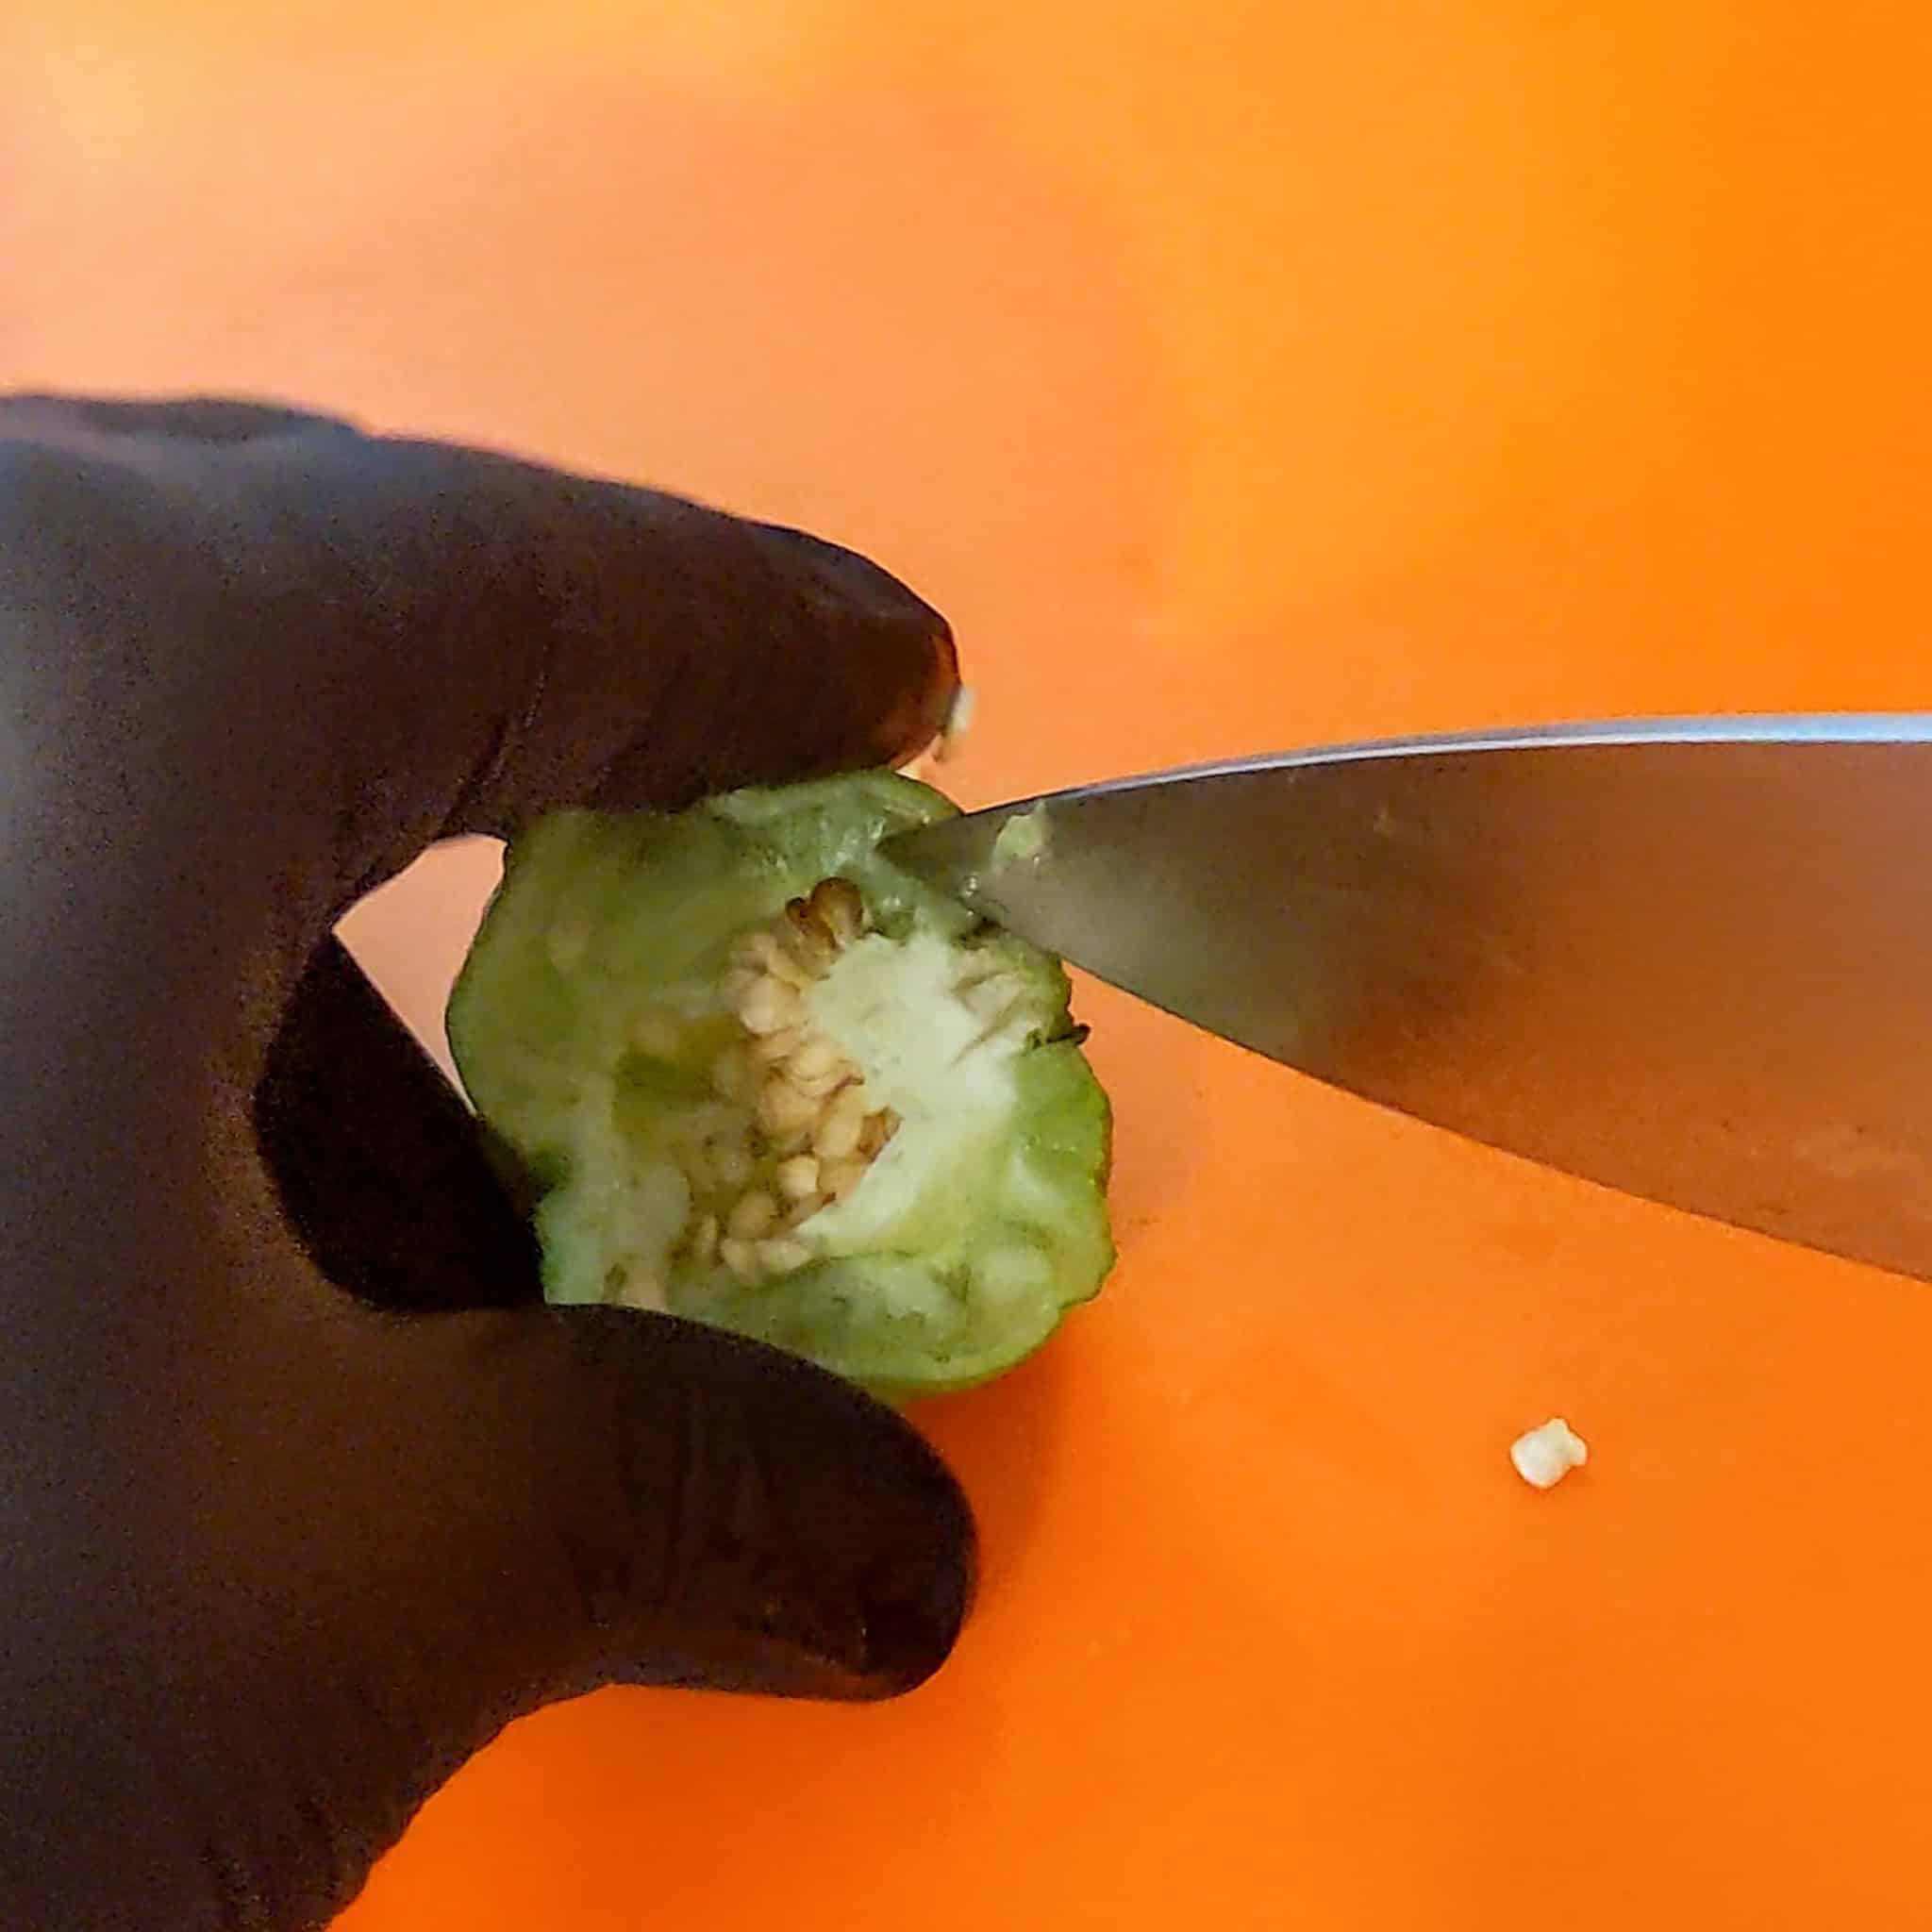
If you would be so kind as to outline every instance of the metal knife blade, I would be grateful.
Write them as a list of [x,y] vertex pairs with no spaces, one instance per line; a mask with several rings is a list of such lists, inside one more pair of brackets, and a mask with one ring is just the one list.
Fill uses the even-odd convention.
[[1618,1190],[1809,1247],[1932,1279],[1932,712],[1650,720],[1367,742],[1169,772],[1020,801],[894,839],[891,858],[1004,924],[1159,1008],[1319,1079],[1475,1140]]

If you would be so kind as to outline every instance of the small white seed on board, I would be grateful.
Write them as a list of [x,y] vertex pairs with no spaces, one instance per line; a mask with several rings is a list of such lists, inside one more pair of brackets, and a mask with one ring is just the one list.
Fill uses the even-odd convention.
[[1512,1464],[1524,1481],[1542,1491],[1553,1487],[1574,1469],[1583,1466],[1588,1461],[1589,1448],[1563,1418],[1553,1418],[1518,1438],[1509,1450]]

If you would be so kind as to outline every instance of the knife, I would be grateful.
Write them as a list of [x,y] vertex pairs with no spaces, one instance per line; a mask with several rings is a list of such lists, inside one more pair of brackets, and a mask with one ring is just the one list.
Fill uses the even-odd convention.
[[1617,1190],[1788,1241],[1932,1280],[1932,712],[1660,719],[1377,741],[1168,771],[1019,800],[892,838],[888,856],[987,917],[1174,1015],[1322,1081],[1486,1144]]

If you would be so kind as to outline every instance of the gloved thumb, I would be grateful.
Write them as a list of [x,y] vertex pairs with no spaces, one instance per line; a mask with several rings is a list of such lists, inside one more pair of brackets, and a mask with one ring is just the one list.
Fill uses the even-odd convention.
[[[974,1532],[963,1496],[907,1423],[805,1361],[661,1316],[531,1307],[404,1316],[354,1301],[311,1274],[305,1257],[261,1256],[242,1320],[208,1302],[112,1330],[118,1346],[192,1340],[198,1373],[176,1374],[146,1409],[112,1400],[120,1361],[87,1353],[100,1394],[76,1426],[112,1444],[102,1479],[44,1486],[54,1504],[15,1580],[25,1612],[12,1683],[87,1683],[94,1702],[0,1705],[0,1726],[20,1747],[6,1846],[38,1846],[31,1895],[76,1902],[62,1924],[122,1924],[100,1902],[142,1899],[142,1924],[318,1925],[342,1907],[429,1795],[509,1723],[549,1703],[615,1682],[864,1701],[913,1689],[946,1657],[969,1607]],[[0,1856],[0,1894],[27,1874]]]
[[[349,1541],[329,1560],[342,1574],[312,1581],[317,1602],[363,1601],[393,1571],[390,1628],[432,1625],[457,1674],[495,1655],[498,1686],[514,1703],[589,1682],[621,1680],[862,1698],[912,1688],[948,1654],[971,1596],[975,1540],[967,1503],[936,1455],[903,1419],[797,1357],[669,1317],[541,1304],[534,1247],[475,1147],[475,1124],[427,1058],[340,945],[319,952],[285,1021],[256,1104],[256,1130],[290,1224],[263,1234],[305,1279],[285,1303],[301,1316],[294,1336],[258,1344],[286,1374],[223,1381],[230,1401],[253,1382],[270,1390],[261,1441],[290,1435],[274,1422],[294,1408],[318,1414],[287,1476]],[[316,1441],[344,1445],[325,1474]],[[314,1535],[308,1506],[281,1513]],[[338,1411],[357,1419],[343,1435],[326,1425]],[[318,1350],[318,1328],[341,1344]]]
[[438,1598],[428,1617],[458,1658],[498,1659],[502,1692],[520,1707],[610,1681],[841,1699],[875,1699],[916,1688],[951,1652],[973,1594],[976,1541],[968,1504],[937,1455],[906,1421],[841,1379],[781,1352],[677,1320],[617,1309],[529,1308],[417,1318],[403,1324],[363,1309],[357,1316],[389,1331],[378,1375],[396,1384],[376,1410],[408,1416],[413,1479],[369,1520],[371,1537],[422,1557],[408,1587]]

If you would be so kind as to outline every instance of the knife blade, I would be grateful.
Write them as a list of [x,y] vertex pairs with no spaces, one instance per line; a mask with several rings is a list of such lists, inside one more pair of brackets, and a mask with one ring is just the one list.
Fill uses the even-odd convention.
[[989,917],[1158,1008],[1317,1079],[1489,1145],[1623,1191],[1794,1243],[1932,1280],[1932,713],[1655,719],[1372,741],[1169,771],[1020,800],[893,839],[891,858]]

